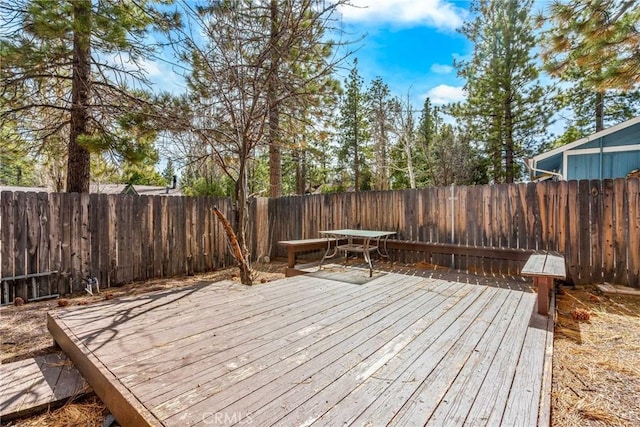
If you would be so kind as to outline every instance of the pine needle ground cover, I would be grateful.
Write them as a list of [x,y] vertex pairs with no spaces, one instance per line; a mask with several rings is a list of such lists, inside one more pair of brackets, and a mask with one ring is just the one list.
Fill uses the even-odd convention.
[[552,426],[640,426],[640,327],[640,297],[617,295],[608,296],[597,292],[595,287],[584,287],[573,290],[564,288],[557,298],[558,313],[554,339],[552,409]]

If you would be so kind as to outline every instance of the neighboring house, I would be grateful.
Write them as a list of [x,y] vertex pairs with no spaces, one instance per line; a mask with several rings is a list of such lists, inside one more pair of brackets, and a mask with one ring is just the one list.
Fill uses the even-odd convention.
[[90,187],[90,193],[107,194],[119,194],[142,195],[178,196],[182,196],[183,195],[180,188],[155,186],[138,185],[124,184],[104,184],[92,183]]
[[45,187],[30,187],[16,186],[12,186],[0,185],[0,192],[5,191],[15,192],[19,191],[24,192],[44,192],[49,193],[52,191],[51,190]]
[[629,120],[563,146],[538,155],[528,160],[528,165],[531,172],[531,180],[536,181],[553,178],[564,180],[624,178],[633,171],[640,168],[640,116]]
[[[107,194],[119,194],[142,195],[176,196],[182,196],[183,194],[179,188],[155,186],[134,185],[126,184],[102,184],[92,183],[90,187],[90,193]],[[0,191],[8,191],[39,192],[51,192],[50,189],[42,187],[29,187],[7,186],[0,186]]]

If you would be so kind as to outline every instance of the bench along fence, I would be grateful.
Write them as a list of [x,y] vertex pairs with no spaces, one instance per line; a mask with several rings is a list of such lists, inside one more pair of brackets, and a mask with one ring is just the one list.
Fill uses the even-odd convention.
[[[450,266],[452,262],[452,252],[465,253],[453,256],[454,268],[501,273],[518,273],[528,256],[500,256],[498,248],[557,251],[564,254],[567,262],[567,279],[580,284],[606,281],[640,288],[640,179],[547,182],[492,186],[460,186],[460,187],[425,188],[415,190],[296,196],[268,200],[268,212],[259,211],[255,214],[268,217],[272,256],[286,256],[286,247],[274,243],[283,240],[319,238],[318,230],[357,228],[396,231],[398,241],[390,242],[390,248],[397,248],[392,258],[414,263],[423,260],[425,251],[434,246],[433,263]],[[436,245],[402,244],[402,241],[443,243],[441,250]],[[448,244],[469,246],[464,251],[454,250]]]
[[[49,272],[56,273],[37,277],[37,288],[33,289],[30,281],[16,281],[16,294],[31,299],[37,296],[68,293],[86,288],[83,279],[97,277],[101,288],[127,283],[132,281],[210,271],[233,263],[222,228],[210,211],[215,205],[231,219],[232,212],[229,199],[208,197],[178,197],[87,194],[1,192],[0,199],[0,279]],[[8,279],[3,286],[2,304],[13,301],[13,284]],[[10,289],[7,296],[4,289]]]
[[[389,245],[393,259],[409,262],[420,262],[431,252],[431,262],[460,269],[518,273],[525,257],[510,249],[501,257],[499,248],[558,251],[564,254],[567,261],[567,278],[575,283],[610,282],[640,288],[640,179],[598,181],[577,181],[352,193],[252,199],[250,206],[249,248],[253,258],[286,256],[286,248],[276,244],[282,240],[318,238],[320,230],[355,228],[395,231],[398,238]],[[83,290],[83,278],[97,277],[102,288],[132,281],[209,271],[234,263],[222,228],[210,211],[216,204],[230,220],[233,216],[230,199],[209,197],[182,197],[44,193],[2,192],[0,196],[0,277],[12,277],[35,273],[56,272],[38,278],[37,295]],[[21,281],[19,294],[33,297],[33,291],[28,281]],[[465,245],[464,250],[452,250],[450,245]],[[494,249],[476,251],[473,247]]]

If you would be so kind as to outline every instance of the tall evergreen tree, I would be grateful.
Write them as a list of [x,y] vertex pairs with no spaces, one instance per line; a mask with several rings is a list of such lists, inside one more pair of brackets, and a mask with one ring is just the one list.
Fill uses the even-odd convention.
[[0,141],[2,145],[0,152],[0,185],[32,186],[36,184],[36,176],[34,168],[34,160],[31,156],[28,149],[28,145],[23,142],[17,134],[17,130],[14,123],[12,127],[8,122],[0,128]]
[[339,163],[353,178],[353,184],[356,191],[370,188],[368,164],[370,158],[368,145],[370,136],[365,95],[362,89],[363,80],[359,74],[357,66],[357,59],[355,59],[349,75],[345,81],[345,90],[340,107],[340,116],[338,126],[338,133],[339,145],[337,154]]
[[29,139],[46,143],[51,139],[63,137],[67,139],[67,192],[86,192],[90,189],[90,153],[111,150],[132,159],[137,155],[135,143],[119,130],[141,125],[140,113],[149,108],[149,98],[134,85],[146,84],[143,62],[153,50],[145,37],[150,29],[165,30],[178,23],[177,15],[161,13],[152,0],[129,2],[113,0],[19,0],[1,3],[3,21],[0,43],[2,62],[0,73],[3,88],[1,121],[14,120],[24,123],[25,131],[31,132]]
[[494,182],[513,182],[521,170],[515,160],[529,152],[538,137],[544,133],[552,113],[551,107],[545,100],[546,91],[538,80],[538,72],[532,51],[535,46],[535,38],[530,13],[533,0],[475,0],[471,9],[476,18],[463,24],[462,31],[475,45],[472,59],[457,63],[458,74],[466,80],[467,101],[453,109],[454,114],[467,123],[474,139],[483,146],[491,160],[490,173]]
[[430,149],[434,142],[436,137],[442,126],[442,119],[440,115],[440,109],[432,104],[430,99],[426,97],[417,128],[417,139],[415,160],[417,173],[416,175],[417,185],[421,187],[428,185],[433,185],[434,177],[434,173],[430,169],[430,162],[428,161]]
[[391,139],[393,127],[394,111],[401,107],[391,97],[390,91],[387,84],[383,82],[381,78],[377,77],[371,83],[365,95],[368,113],[368,118],[371,142],[374,153],[373,158],[373,162],[375,166],[373,170],[373,188],[377,190],[388,190],[390,187],[390,163]]
[[[269,196],[278,198],[282,193],[282,154],[286,147],[284,143],[286,139],[281,124],[282,116],[287,116],[289,108],[294,104],[313,102],[313,98],[320,96],[327,90],[331,90],[331,75],[340,59],[333,55],[336,42],[327,40],[326,34],[330,31],[337,31],[335,24],[338,7],[346,3],[346,0],[336,0],[328,2],[323,0],[269,0],[267,1],[253,1],[256,22],[264,22],[263,39],[267,45],[266,53],[268,57],[266,81],[266,101],[268,108],[268,125],[266,137],[269,149]],[[249,37],[256,37],[255,33]]]
[[169,158],[162,172],[162,176],[165,181],[165,185],[171,186],[173,183],[174,178],[176,175],[175,166],[174,168],[173,159]]

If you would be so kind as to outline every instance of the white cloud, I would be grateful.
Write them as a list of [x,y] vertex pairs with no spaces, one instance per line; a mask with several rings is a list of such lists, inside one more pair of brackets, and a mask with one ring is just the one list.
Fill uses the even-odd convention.
[[454,68],[453,67],[449,65],[439,64],[433,64],[431,67],[431,71],[438,74],[448,74],[452,72]]
[[151,77],[163,75],[167,70],[162,70],[163,66],[160,63],[146,59],[143,59],[140,63],[140,68],[146,71],[147,75]]
[[441,84],[431,89],[426,93],[425,97],[429,97],[431,101],[434,105],[441,105],[453,102],[457,102],[465,100],[466,95],[462,86],[452,86]]
[[352,0],[353,7],[347,6],[340,8],[345,21],[388,23],[407,25],[429,25],[446,29],[455,29],[462,25],[466,11],[444,0]]

